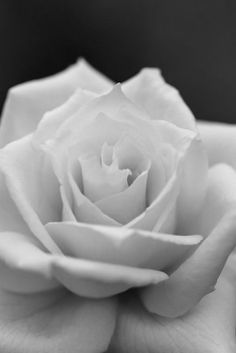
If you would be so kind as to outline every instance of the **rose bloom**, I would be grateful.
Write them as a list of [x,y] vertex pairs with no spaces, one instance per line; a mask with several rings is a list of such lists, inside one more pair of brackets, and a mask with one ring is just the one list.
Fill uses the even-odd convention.
[[236,186],[235,129],[224,125],[198,124],[176,89],[164,82],[159,69],[146,69],[122,84],[115,84],[93,69],[83,60],[79,60],[75,65],[52,77],[16,86],[10,90],[4,107],[0,132],[0,186],[1,202],[0,225],[1,229],[0,248],[0,317],[1,323],[0,352],[55,352],[59,353],[96,352],[212,352],[235,352],[235,287],[234,254],[229,257],[236,245]]

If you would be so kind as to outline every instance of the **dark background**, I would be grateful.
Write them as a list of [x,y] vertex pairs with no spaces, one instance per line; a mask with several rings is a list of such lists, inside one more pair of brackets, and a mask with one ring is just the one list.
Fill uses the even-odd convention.
[[197,118],[209,120],[236,122],[236,0],[208,0],[85,0],[0,0],[0,108],[2,105],[8,88],[20,82],[45,76],[61,70],[73,62],[80,56],[84,56],[88,61],[115,81],[123,81],[144,66],[155,66],[160,67],[167,81],[177,87]]

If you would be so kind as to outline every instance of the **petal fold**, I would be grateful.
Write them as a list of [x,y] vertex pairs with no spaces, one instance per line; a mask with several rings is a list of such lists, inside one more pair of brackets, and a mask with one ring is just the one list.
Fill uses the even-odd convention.
[[111,296],[127,290],[127,289],[135,287],[145,286],[152,283],[158,283],[167,279],[168,277],[164,272],[138,268],[134,267],[124,266],[92,261],[61,256],[58,256],[53,258],[52,267],[52,272],[56,279],[62,283],[68,289],[79,296],[93,298],[102,298]]
[[122,88],[126,95],[136,104],[146,110],[151,119],[165,120],[171,122],[177,126],[195,131],[195,120],[193,115],[181,97],[178,91],[173,87],[165,82],[161,74],[160,70],[153,68],[145,68],[140,71],[140,73],[122,84]]
[[197,249],[170,277],[165,285],[153,286],[144,290],[141,295],[145,305],[149,310],[163,316],[172,317],[181,316],[193,307],[206,295],[214,289],[217,280],[230,254],[236,245],[236,173],[231,166],[220,164],[212,167],[209,172],[207,192],[204,204],[198,218],[193,224],[193,231],[202,233],[206,238]]
[[232,166],[236,169],[236,157],[235,159],[236,151],[236,126],[228,124],[198,121],[198,126],[202,140],[207,151],[210,166],[219,163],[226,163]]
[[203,237],[195,235],[189,236],[176,236],[174,235],[150,232],[122,227],[112,227],[70,222],[59,223],[48,223],[46,227],[50,235],[58,245],[64,254],[77,258],[129,266],[152,268],[156,270],[162,270],[171,267],[179,261],[192,249],[197,246]]
[[106,78],[86,63],[85,60],[78,60],[78,62],[61,72],[50,77],[21,84],[14,87],[10,90],[4,107],[0,132],[0,146],[2,147],[7,143],[22,137],[34,131],[37,125],[44,113],[55,108],[65,102],[75,91],[78,87],[99,93],[107,91],[112,85],[111,81]]
[[18,211],[31,231],[35,236],[46,248],[52,252],[61,252],[47,233],[43,224],[53,219],[56,221],[61,219],[61,202],[60,198],[59,185],[53,173],[50,161],[42,151],[35,150],[32,145],[32,136],[28,135],[23,138],[9,144],[0,151],[0,169],[5,179],[5,186],[12,200],[16,206]]
[[36,242],[33,242],[33,238],[22,234],[10,232],[2,232],[0,235],[0,287],[5,290],[20,293],[33,293],[52,289],[60,286],[60,284],[52,277],[50,269],[50,262],[51,260],[50,255],[41,250]]
[[0,292],[0,323],[1,327],[0,336],[0,351],[6,353],[40,353],[100,353],[106,351],[110,342],[114,330],[116,319],[116,302],[114,299],[98,300],[91,300],[80,298],[68,292],[55,291],[48,293],[28,296],[14,295],[10,293]]
[[149,311],[163,316],[175,318],[182,315],[191,309],[206,295],[213,291],[218,278],[230,254],[236,245],[236,212],[235,210],[230,213],[226,214],[209,236],[205,239],[192,256],[187,259],[170,277],[166,283],[144,289],[141,295],[144,304]]

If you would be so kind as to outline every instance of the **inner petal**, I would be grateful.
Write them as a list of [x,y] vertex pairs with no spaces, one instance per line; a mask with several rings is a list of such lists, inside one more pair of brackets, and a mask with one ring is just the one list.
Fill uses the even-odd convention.
[[101,156],[95,155],[83,156],[79,158],[80,165],[82,170],[83,184],[84,195],[94,202],[117,193],[124,191],[128,186],[128,177],[132,172],[128,169],[120,169],[117,158],[111,150],[111,147],[104,143],[101,150]]
[[138,147],[139,143],[135,138],[128,135],[129,134],[125,134],[121,136],[121,137],[114,147],[114,154],[119,164],[119,169],[126,169],[128,168],[131,172],[128,178],[128,185],[132,184],[135,179],[141,174],[148,169],[150,161],[148,157],[142,153]]

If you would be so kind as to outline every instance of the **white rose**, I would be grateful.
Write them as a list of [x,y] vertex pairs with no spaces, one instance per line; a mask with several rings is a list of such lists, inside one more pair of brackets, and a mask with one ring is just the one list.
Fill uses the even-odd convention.
[[[193,117],[175,89],[165,83],[157,69],[146,69],[122,85],[115,85],[92,69],[82,60],[66,71],[51,78],[21,85],[10,90],[3,113],[0,135],[2,147],[0,154],[1,235],[0,246],[0,285],[5,290],[17,293],[34,293],[51,290],[63,286],[80,297],[89,298],[106,298],[135,287],[141,287],[139,292],[147,309],[158,314],[171,317],[182,315],[195,305],[205,294],[212,290],[226,260],[235,245],[235,238],[232,234],[232,216],[228,216],[232,203],[219,200],[221,195],[230,199],[227,186],[235,182],[235,172],[229,166],[217,165],[210,170],[208,175],[207,158]],[[104,326],[104,340],[100,339],[101,348],[108,344],[114,325],[114,307],[113,298],[96,301],[81,300],[81,306],[86,308],[84,316],[88,319],[87,332],[96,336],[98,311]],[[209,236],[198,248],[203,236]],[[91,302],[91,311],[86,307]]]

